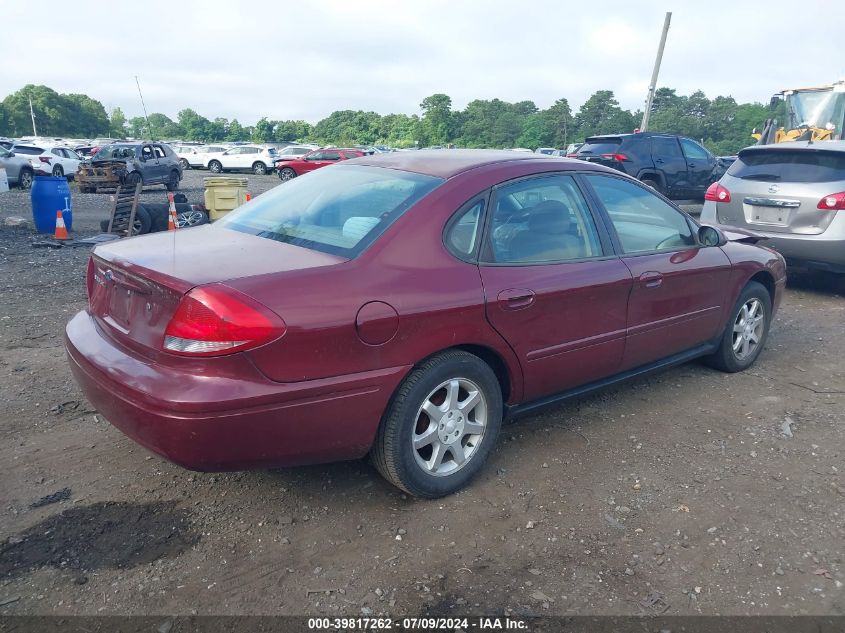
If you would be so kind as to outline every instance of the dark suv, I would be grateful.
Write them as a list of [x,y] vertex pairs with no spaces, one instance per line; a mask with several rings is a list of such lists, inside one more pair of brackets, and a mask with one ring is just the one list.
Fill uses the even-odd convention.
[[165,185],[168,191],[176,191],[183,176],[178,157],[168,145],[160,142],[116,142],[101,148],[90,160],[80,164],[76,176],[81,192],[86,193],[94,192],[100,188],[113,189],[118,186],[134,186],[140,183],[144,186],[155,185]]
[[608,166],[632,176],[671,198],[702,198],[710,184],[720,178],[724,171],[714,155],[694,141],[683,136],[651,132],[596,136],[587,138],[578,151],[575,158]]

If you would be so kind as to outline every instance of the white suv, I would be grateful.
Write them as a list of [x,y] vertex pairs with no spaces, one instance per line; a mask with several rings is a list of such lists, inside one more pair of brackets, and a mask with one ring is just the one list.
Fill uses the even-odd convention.
[[226,171],[250,170],[257,175],[262,175],[272,172],[277,159],[275,149],[258,145],[239,145],[209,159],[206,164],[209,170],[214,173],[220,173]]
[[36,175],[45,175],[59,177],[73,177],[76,173],[82,158],[70,147],[27,144],[16,144],[11,148],[15,155],[29,160]]

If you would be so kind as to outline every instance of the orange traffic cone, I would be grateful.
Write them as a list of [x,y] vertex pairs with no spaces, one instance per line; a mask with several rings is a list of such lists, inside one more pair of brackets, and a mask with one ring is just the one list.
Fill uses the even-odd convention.
[[69,240],[69,235],[66,226],[64,222],[63,215],[61,210],[57,210],[54,238],[56,240]]
[[168,225],[168,231],[173,231],[177,229],[176,222],[176,212],[174,198],[174,193],[168,193],[169,208]]

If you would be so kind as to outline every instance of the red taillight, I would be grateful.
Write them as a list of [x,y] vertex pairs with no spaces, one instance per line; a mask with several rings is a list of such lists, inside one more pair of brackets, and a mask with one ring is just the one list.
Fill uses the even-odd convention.
[[845,192],[839,192],[823,197],[819,202],[816,209],[833,211],[838,210],[845,210]]
[[87,294],[90,307],[92,305],[92,301],[94,286],[95,265],[94,262],[93,257],[89,257],[87,266],[86,279]]
[[235,290],[215,284],[193,289],[183,297],[165,332],[164,345],[165,351],[188,356],[214,356],[240,351],[258,346],[280,337],[286,332],[284,321],[266,307]]
[[628,161],[629,159],[626,154],[618,153],[605,153],[600,155],[607,160],[614,160],[620,162]]
[[50,164],[51,158],[51,157],[42,156],[38,156],[39,160],[43,163]]
[[725,203],[731,202],[731,195],[729,191],[718,182],[715,182],[710,185],[705,194],[704,199],[710,201]]

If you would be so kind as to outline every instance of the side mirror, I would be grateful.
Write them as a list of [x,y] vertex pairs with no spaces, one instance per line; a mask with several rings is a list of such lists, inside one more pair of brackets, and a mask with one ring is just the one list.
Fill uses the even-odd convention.
[[707,225],[702,225],[698,231],[698,239],[700,244],[706,247],[721,246],[725,245],[727,243],[727,239],[723,233],[717,228]]

